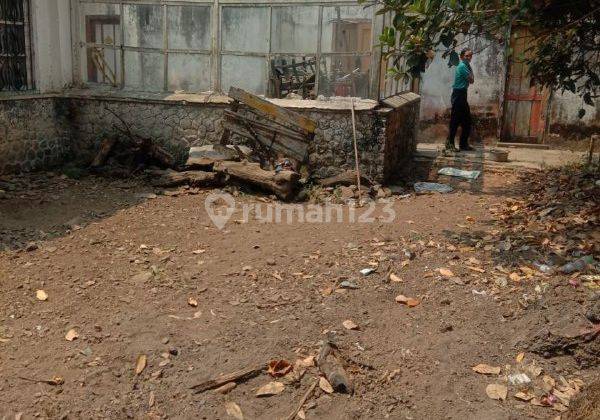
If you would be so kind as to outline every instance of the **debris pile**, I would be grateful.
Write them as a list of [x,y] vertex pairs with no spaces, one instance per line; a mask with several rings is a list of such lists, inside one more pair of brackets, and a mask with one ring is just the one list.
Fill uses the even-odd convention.
[[[224,374],[204,381],[191,387],[192,392],[197,394],[212,390],[221,394],[227,394],[239,384],[260,376],[268,375],[270,380],[257,388],[254,394],[256,398],[264,398],[278,395],[284,392],[288,386],[292,385],[296,388],[301,386],[303,379],[307,373],[314,373],[314,378],[310,380],[309,386],[297,404],[286,419],[305,418],[304,410],[310,398],[317,392],[328,394],[340,393],[353,395],[354,391],[353,381],[349,373],[349,368],[372,368],[361,364],[344,355],[333,339],[333,333],[329,333],[325,339],[321,341],[319,353],[315,355],[301,355],[293,364],[286,360],[280,359],[273,360],[264,365],[254,366],[228,374]],[[227,413],[236,418],[244,418],[243,413],[239,405],[233,402],[228,402],[225,407]],[[358,328],[354,323],[350,328],[346,325],[346,329],[354,329]]]
[[[499,224],[502,228],[502,235],[499,239],[503,245],[504,253],[518,253],[519,259],[526,260],[538,271],[547,275],[562,273],[576,277],[589,271],[597,271],[596,265],[600,255],[600,186],[597,181],[598,175],[582,167],[564,167],[559,169],[553,169],[523,176],[522,182],[527,193],[524,200],[507,200],[501,209],[493,209]],[[600,282],[594,286],[600,287]]]
[[533,360],[526,362],[524,353],[519,353],[516,357],[516,363],[512,365],[507,365],[503,368],[482,363],[472,367],[473,372],[493,378],[494,382],[487,385],[485,392],[489,398],[502,401],[507,399],[509,395],[515,399],[539,407],[548,407],[559,412],[564,412],[568,410],[571,402],[578,396],[584,386],[583,380],[576,378],[567,379],[562,376],[555,378],[548,374],[544,374],[543,369]]
[[98,151],[90,165],[90,169],[97,173],[111,176],[124,178],[136,173],[147,167],[173,168],[175,164],[175,159],[173,155],[165,149],[153,142],[152,139],[133,133],[129,125],[117,114],[108,108],[104,108],[109,112],[113,114],[121,123],[122,126],[116,125],[113,127],[119,134],[104,139],[100,142],[100,146]]
[[[123,125],[114,127],[121,135],[103,140],[91,166],[95,172],[122,177],[145,171],[155,186],[168,188],[187,185],[193,187],[221,186],[231,182],[246,184],[274,194],[280,199],[288,200],[294,197],[300,188],[299,167],[307,167],[308,146],[314,135],[317,123],[305,117],[237,88],[231,87],[229,94],[233,101],[230,109],[225,111],[224,131],[219,145],[192,147],[185,165],[181,168],[176,166],[176,159],[170,153],[147,138],[134,134],[122,118],[107,108]],[[229,143],[233,134],[240,137],[253,147]]]

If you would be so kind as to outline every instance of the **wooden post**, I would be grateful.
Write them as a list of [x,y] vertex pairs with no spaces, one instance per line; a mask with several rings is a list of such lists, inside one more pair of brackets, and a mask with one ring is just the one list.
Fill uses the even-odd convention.
[[357,144],[356,128],[355,117],[354,100],[354,96],[351,99],[351,115],[352,119],[353,137],[354,148],[355,158],[355,166],[357,179],[358,195],[358,204],[360,207],[362,202],[361,195],[360,171],[359,166],[359,160]]
[[590,138],[588,154],[588,162],[587,160],[588,165],[592,165],[593,157],[595,149],[596,141],[600,135],[595,134],[590,137]]

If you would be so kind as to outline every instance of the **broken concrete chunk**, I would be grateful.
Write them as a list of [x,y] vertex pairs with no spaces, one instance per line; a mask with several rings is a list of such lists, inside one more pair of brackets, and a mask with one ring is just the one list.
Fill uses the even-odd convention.
[[241,157],[235,147],[239,149],[242,155],[248,156],[252,154],[252,150],[245,146],[221,145],[218,144],[214,145],[208,145],[196,147],[191,147],[189,151],[189,156],[185,166],[192,168],[203,168],[208,166],[212,166],[215,162],[228,160],[233,161],[239,161]]

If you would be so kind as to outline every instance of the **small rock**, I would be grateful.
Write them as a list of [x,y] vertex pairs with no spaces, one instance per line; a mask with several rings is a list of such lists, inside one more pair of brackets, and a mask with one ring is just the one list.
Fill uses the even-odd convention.
[[177,356],[179,353],[177,348],[173,347],[172,347],[169,349],[169,353],[174,356]]
[[599,294],[594,297],[586,313],[586,316],[590,322],[596,324],[600,323],[600,294]]
[[30,252],[38,249],[39,248],[37,244],[33,242],[29,242],[31,243],[28,243],[25,249],[28,252]]
[[164,337],[161,339],[161,343],[164,344],[168,344],[169,342],[169,337]]
[[272,266],[276,265],[276,263],[275,259],[271,258],[270,258],[266,259],[267,266],[268,265]]

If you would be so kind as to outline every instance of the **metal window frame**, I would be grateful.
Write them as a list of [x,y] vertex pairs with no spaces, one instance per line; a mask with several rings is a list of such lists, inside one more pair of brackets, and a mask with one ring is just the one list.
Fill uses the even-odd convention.
[[[35,79],[34,51],[33,47],[32,18],[31,0],[20,0],[23,7],[23,21],[0,21],[4,25],[23,26],[24,44],[25,69],[26,73],[25,78],[26,87],[19,90],[8,89],[0,90],[0,95],[12,95],[21,93],[26,94],[30,93],[36,90]],[[6,54],[7,58],[10,54]]]
[[[232,55],[264,58],[266,68],[265,93],[269,91],[270,67],[271,59],[275,57],[315,57],[318,64],[325,58],[335,56],[351,56],[370,57],[370,79],[368,85],[368,98],[379,99],[381,67],[382,63],[380,50],[377,46],[378,36],[384,25],[383,16],[376,13],[380,6],[372,5],[373,11],[371,17],[371,47],[369,51],[359,52],[323,52],[322,43],[324,7],[347,6],[361,7],[355,1],[339,0],[275,0],[271,1],[231,0],[71,0],[72,31],[74,35],[73,48],[74,78],[78,85],[94,85],[84,80],[80,67],[80,53],[88,47],[114,48],[120,50],[120,90],[125,89],[126,76],[125,69],[125,51],[132,51],[163,54],[164,70],[163,93],[173,92],[168,89],[169,71],[168,58],[170,54],[191,54],[208,56],[211,70],[209,83],[211,91],[222,92],[222,59],[224,55]],[[318,6],[318,32],[316,50],[304,53],[290,52],[272,52],[272,17],[273,7]],[[268,52],[236,51],[222,49],[222,17],[224,7],[268,7]],[[208,49],[177,49],[169,47],[168,6],[193,6],[208,7],[210,15],[210,44]],[[161,6],[162,10],[163,48],[125,46],[123,18],[124,7],[129,5],[146,5]],[[81,9],[83,4],[111,4],[119,6],[119,22],[121,34],[120,45],[108,45],[87,42],[81,39]],[[316,68],[315,90],[319,95],[320,64]]]

